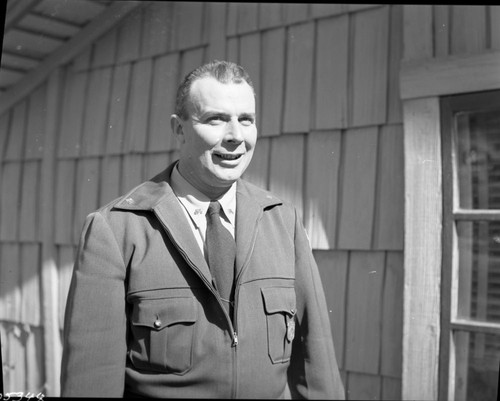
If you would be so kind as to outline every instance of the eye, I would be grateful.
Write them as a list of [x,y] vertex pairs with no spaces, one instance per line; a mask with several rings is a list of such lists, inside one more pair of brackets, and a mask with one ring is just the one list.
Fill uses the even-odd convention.
[[219,116],[211,116],[206,119],[206,122],[209,124],[218,124],[222,122],[222,118]]
[[207,123],[210,124],[214,125],[219,124],[224,121],[223,117],[219,115],[215,115],[208,117],[206,120]]
[[240,123],[245,126],[249,126],[253,124],[254,124],[255,120],[253,117],[249,116],[244,116],[239,119]]

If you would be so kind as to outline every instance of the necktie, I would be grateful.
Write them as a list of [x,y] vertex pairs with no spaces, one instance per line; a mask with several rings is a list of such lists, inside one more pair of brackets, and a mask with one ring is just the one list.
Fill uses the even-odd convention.
[[230,317],[232,317],[232,306],[234,274],[234,269],[236,250],[235,240],[231,234],[222,224],[220,217],[221,204],[217,201],[211,201],[206,215],[207,221],[206,241],[208,261],[211,272],[214,279],[216,288],[221,296],[224,305]]

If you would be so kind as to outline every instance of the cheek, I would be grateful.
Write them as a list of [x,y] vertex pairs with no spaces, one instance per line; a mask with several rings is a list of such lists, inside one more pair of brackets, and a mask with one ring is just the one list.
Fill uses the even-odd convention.
[[196,131],[197,136],[197,140],[200,142],[200,146],[202,146],[207,149],[211,149],[220,142],[223,136],[223,131],[220,129],[216,129],[216,127],[204,127]]
[[252,149],[255,147],[257,140],[257,131],[255,127],[252,130],[247,133],[246,140],[247,147],[248,149]]
[[210,133],[203,131],[198,130],[191,135],[189,139],[189,145],[191,149],[194,153],[199,155],[209,151],[216,145],[218,140],[218,136],[214,133]]

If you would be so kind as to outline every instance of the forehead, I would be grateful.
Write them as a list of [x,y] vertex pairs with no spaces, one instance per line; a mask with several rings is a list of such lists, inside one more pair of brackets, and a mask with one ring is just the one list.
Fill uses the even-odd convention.
[[232,82],[228,83],[222,83],[212,77],[205,77],[195,80],[190,89],[190,95],[191,101],[195,107],[203,109],[208,108],[225,108],[231,106],[244,109],[245,112],[254,112],[255,108],[255,97],[252,87],[246,82],[236,83]]

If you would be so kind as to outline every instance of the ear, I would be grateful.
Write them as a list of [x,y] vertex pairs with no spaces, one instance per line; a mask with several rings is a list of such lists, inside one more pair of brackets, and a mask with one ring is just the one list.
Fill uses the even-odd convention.
[[183,143],[185,141],[183,129],[183,122],[181,118],[177,115],[176,114],[172,114],[170,120],[172,132],[176,137],[179,142],[179,143]]

